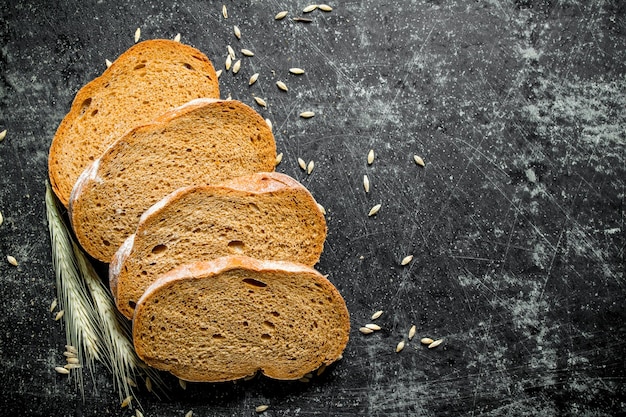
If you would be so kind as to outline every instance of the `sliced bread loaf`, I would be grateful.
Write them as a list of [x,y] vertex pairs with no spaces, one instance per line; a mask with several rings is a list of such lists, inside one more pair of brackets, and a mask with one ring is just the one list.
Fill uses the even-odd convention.
[[59,125],[49,150],[49,175],[52,188],[63,204],[67,207],[72,188],[81,173],[114,141],[132,127],[149,121],[166,110],[183,104],[193,99],[202,97],[219,98],[219,89],[216,73],[210,60],[197,49],[171,40],[148,40],[135,45],[122,54],[102,75],[90,82],[78,91],[69,112]]
[[350,325],[348,312],[344,300],[334,286],[318,272],[307,266],[281,261],[263,261],[241,256],[229,256],[206,262],[186,264],[162,276],[148,288],[138,302],[133,321],[133,341],[138,356],[150,366],[170,372],[181,379],[190,381],[211,382],[234,380],[251,375],[259,371],[271,378],[287,380],[298,379],[323,365],[327,365],[339,359],[348,341]]
[[286,260],[312,266],[317,263],[322,252],[327,230],[324,217],[308,190],[294,179],[284,174],[264,172],[243,176],[212,186],[190,186],[175,191],[146,211],[141,217],[135,234],[128,238],[112,259],[109,271],[111,288],[119,310],[128,318],[132,317],[135,304],[145,290],[157,277],[181,264],[212,259],[233,254],[239,254],[267,260]]
[[113,255],[128,236],[135,232],[140,217],[145,210],[176,189],[195,184],[211,184],[235,177],[261,171],[274,171],[276,146],[274,138],[267,124],[259,114],[241,102],[231,100],[197,99],[164,114],[151,123],[134,128],[109,147],[104,154],[81,175],[74,188],[70,200],[70,220],[78,241],[91,256],[103,262],[110,262]]

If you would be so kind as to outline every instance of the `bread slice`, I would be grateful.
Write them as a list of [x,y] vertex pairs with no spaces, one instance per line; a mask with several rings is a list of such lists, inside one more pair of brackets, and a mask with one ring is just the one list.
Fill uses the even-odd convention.
[[70,200],[70,220],[78,241],[89,254],[100,261],[108,263],[115,252],[128,236],[135,232],[140,217],[145,210],[176,189],[195,184],[213,184],[235,177],[261,171],[273,171],[275,166],[276,150],[275,140],[267,124],[259,114],[243,103],[232,100],[197,99],[164,114],[151,123],[134,128],[117,141],[88,169],[81,176],[74,187]]
[[118,309],[128,318],[132,317],[135,304],[145,290],[157,277],[182,264],[197,261],[208,260],[232,254],[240,254],[262,259],[292,261],[312,266],[317,263],[322,252],[327,230],[325,219],[313,197],[305,187],[285,174],[264,172],[244,176],[213,186],[195,186],[182,188],[169,195],[149,209],[142,215],[135,234],[128,238],[112,259],[109,271],[112,292],[115,296]]
[[76,95],[69,112],[59,125],[49,150],[49,175],[52,188],[63,204],[67,207],[72,188],[81,173],[104,152],[109,145],[132,127],[149,121],[164,111],[183,104],[195,98],[219,98],[219,88],[216,73],[210,60],[198,49],[170,40],[147,40],[133,46],[124,53],[101,75],[81,88]]
[[334,286],[318,272],[307,266],[281,261],[263,261],[241,256],[227,256],[212,261],[186,264],[162,276],[148,288],[138,302],[133,321],[133,339],[136,352],[145,363],[157,369],[168,371],[184,381],[215,382],[240,379],[260,371],[270,378],[286,380],[298,379],[323,365],[328,365],[339,359],[348,341],[350,327],[349,316],[344,300]]

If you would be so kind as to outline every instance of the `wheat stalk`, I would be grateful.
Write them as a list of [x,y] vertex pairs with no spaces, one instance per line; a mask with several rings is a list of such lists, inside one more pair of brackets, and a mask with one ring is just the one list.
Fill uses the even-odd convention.
[[[56,279],[57,297],[60,309],[64,311],[63,317],[67,344],[73,346],[77,349],[80,363],[86,366],[93,373],[93,366],[94,360],[101,360],[102,346],[102,339],[89,295],[82,283],[76,262],[73,254],[71,237],[57,206],[50,185],[46,182],[46,211],[52,247],[52,260]],[[84,396],[84,389],[82,372],[77,368],[72,374],[76,376],[76,382],[79,386],[82,395]]]

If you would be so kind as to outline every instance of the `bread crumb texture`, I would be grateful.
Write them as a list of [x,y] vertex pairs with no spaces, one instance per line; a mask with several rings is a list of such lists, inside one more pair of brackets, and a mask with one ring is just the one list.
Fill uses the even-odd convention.
[[220,258],[215,261],[186,265],[163,276],[149,288],[138,303],[133,326],[134,345],[138,354],[147,364],[186,380],[213,382],[239,379],[260,371],[267,376],[275,379],[296,380],[313,371],[338,359],[347,344],[349,332],[349,316],[343,299],[334,287],[320,274],[311,268],[286,262],[268,262],[239,256]]

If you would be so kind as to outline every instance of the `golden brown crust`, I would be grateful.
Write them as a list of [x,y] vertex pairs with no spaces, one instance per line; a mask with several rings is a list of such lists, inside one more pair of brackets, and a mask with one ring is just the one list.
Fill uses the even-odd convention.
[[[128,49],[100,76],[96,78],[79,90],[74,99],[70,110],[60,124],[54,137],[49,152],[49,177],[53,190],[63,204],[67,207],[72,188],[82,171],[104,151],[106,147],[133,126],[150,120],[165,110],[182,104],[195,97],[219,97],[219,88],[215,71],[209,59],[197,49],[171,40],[156,39],[141,42]],[[172,76],[168,77],[164,73],[150,72],[151,60],[163,61],[171,71],[178,67],[181,78],[187,77],[184,83]],[[125,83],[130,84],[132,88],[124,87]]]
[[307,266],[281,261],[264,261],[242,256],[228,256],[211,261],[186,264],[162,276],[148,288],[138,303],[133,322],[133,339],[137,355],[149,365],[167,371],[184,380],[203,382],[215,382],[239,379],[259,371],[271,378],[293,380],[339,359],[348,342],[350,326],[349,315],[343,299],[335,287],[318,272]]

